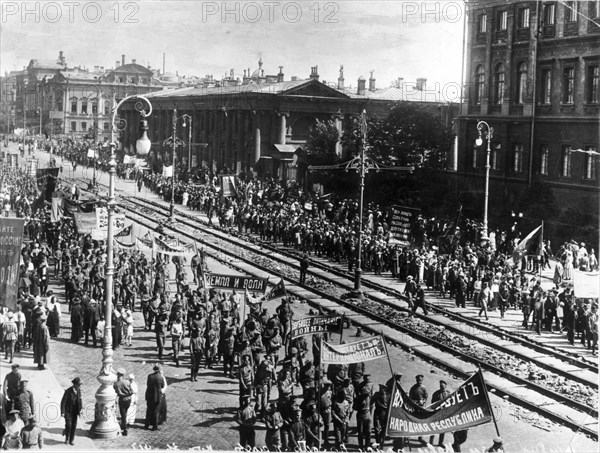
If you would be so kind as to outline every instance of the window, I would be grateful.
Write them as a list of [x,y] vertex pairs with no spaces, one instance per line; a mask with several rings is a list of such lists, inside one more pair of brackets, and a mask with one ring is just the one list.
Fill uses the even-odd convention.
[[104,122],[103,125],[103,129],[105,130],[109,130],[109,124],[108,122]]
[[565,20],[568,22],[575,22],[577,21],[578,13],[577,15],[578,2],[576,1],[568,1],[564,3],[565,11]]
[[486,33],[487,31],[487,14],[482,14],[478,16],[478,25],[477,29],[479,33]]
[[97,115],[98,113],[98,106],[97,102],[93,102],[92,105],[92,114]]
[[554,25],[555,23],[555,3],[549,3],[544,5],[543,18],[544,25]]
[[516,144],[514,145],[513,156],[513,171],[516,172],[521,172],[522,170],[523,149],[523,145],[521,144]]
[[477,168],[477,154],[478,148],[476,147],[474,147],[472,153],[472,168]]
[[561,153],[561,177],[571,177],[571,145],[563,145]]
[[505,85],[505,76],[504,65],[501,63],[497,63],[494,78],[494,104],[502,104],[503,100],[504,91]]
[[82,131],[86,131],[87,129],[87,124],[86,122],[82,122],[81,125],[81,129]]
[[499,31],[503,31],[507,30],[507,22],[508,12],[507,10],[503,10],[498,13],[498,24],[497,28]]
[[492,170],[497,170],[499,169],[498,165],[499,159],[499,149],[500,148],[496,147],[492,149],[491,156],[490,155],[491,159],[490,165]]
[[81,113],[83,114],[87,114],[88,112],[88,105],[87,101],[82,101],[81,108]]
[[552,76],[551,69],[542,69],[541,74],[541,87],[540,85],[541,93],[540,100],[542,104],[547,104],[545,105],[551,104]]
[[585,165],[584,172],[584,179],[596,179],[596,159],[599,157],[596,151],[596,147],[586,146],[585,150],[586,152],[584,161]]
[[588,14],[589,18],[599,19],[600,17],[600,0],[596,0],[594,1],[589,1],[588,4],[589,5]]
[[586,102],[592,104],[598,104],[598,100],[599,98],[598,94],[599,90],[599,78],[600,74],[598,65],[594,65],[592,66],[588,66],[587,70],[586,89]]
[[575,71],[574,67],[565,67],[563,75],[563,103],[568,104],[573,104],[574,100],[574,87]]
[[110,115],[110,103],[107,101],[105,101],[104,104],[104,115]]
[[530,9],[527,7],[523,8],[520,8],[518,14],[519,28],[529,28],[530,20]]
[[71,113],[77,113],[77,98],[73,98],[71,101]]
[[516,94],[517,104],[523,104],[526,96],[527,84],[527,64],[523,62],[518,65],[517,74],[517,85],[516,90],[517,90]]
[[479,65],[476,70],[475,83],[476,87],[475,98],[475,104],[481,104],[484,95],[485,79],[485,75],[483,65]]
[[72,131],[76,131],[76,123],[77,122],[73,121],[72,120],[70,130]]
[[549,153],[549,149],[548,145],[541,145],[540,154],[540,174],[544,175],[548,175],[548,165]]

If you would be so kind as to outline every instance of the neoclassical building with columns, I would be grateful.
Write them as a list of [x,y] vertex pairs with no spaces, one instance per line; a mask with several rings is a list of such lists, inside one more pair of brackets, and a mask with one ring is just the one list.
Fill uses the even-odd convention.
[[[387,116],[390,107],[395,101],[406,100],[447,107],[447,103],[442,103],[433,92],[424,94],[412,84],[376,89],[373,74],[368,81],[362,77],[358,79],[356,89],[350,90],[344,87],[343,68],[336,85],[327,84],[319,80],[318,67],[312,67],[309,78],[285,80],[281,66],[278,75],[265,75],[260,60],[259,68],[252,73],[244,70],[244,79],[222,80],[219,87],[190,87],[146,94],[154,109],[148,120],[148,136],[152,142],[152,153],[168,165],[171,161],[172,149],[168,140],[173,134],[173,117],[176,110],[175,136],[183,142],[177,147],[176,156],[178,164],[193,168],[199,166],[215,170],[237,173],[251,171],[263,176],[269,176],[280,179],[304,179],[302,168],[303,147],[316,120],[332,120],[341,133],[346,123],[365,109],[369,115]],[[123,105],[121,116],[126,119],[127,125],[121,136],[121,143],[126,153],[134,154],[136,140],[140,137],[139,117],[132,104]],[[344,151],[338,142],[337,151],[341,157]],[[184,121],[184,114],[192,118]]]

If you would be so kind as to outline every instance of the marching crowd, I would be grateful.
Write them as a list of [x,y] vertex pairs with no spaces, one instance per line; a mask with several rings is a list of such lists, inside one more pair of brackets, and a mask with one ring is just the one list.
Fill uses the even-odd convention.
[[[115,254],[115,265],[112,321],[112,348],[133,344],[135,310],[142,311],[145,330],[155,335],[158,361],[163,361],[169,348],[175,367],[189,361],[191,381],[197,381],[200,367],[220,369],[225,377],[239,381],[239,409],[237,413],[241,446],[256,446],[256,425],[259,420],[266,426],[265,443],[270,450],[292,451],[304,447],[343,449],[349,444],[349,420],[355,415],[358,447],[384,446],[386,422],[394,379],[401,382],[398,374],[376,389],[365,363],[323,366],[319,362],[321,343],[328,340],[328,334],[292,338],[291,328],[296,300],[292,296],[283,298],[274,311],[262,307],[265,301],[253,294],[231,294],[202,286],[202,275],[206,270],[206,258],[201,250],[187,263],[180,257],[157,256],[153,261],[138,250],[121,247]],[[478,243],[476,222],[462,221],[462,232],[451,220],[419,217],[413,228],[415,249],[388,245],[390,217],[387,209],[372,204],[365,217],[362,250],[363,269],[377,273],[390,272],[393,277],[407,281],[405,295],[414,308],[425,308],[423,287],[454,299],[459,308],[472,301],[487,319],[490,311],[522,310],[524,328],[564,331],[572,344],[576,337],[596,354],[598,334],[597,304],[577,304],[570,287],[574,267],[597,269],[595,254],[583,245],[563,244],[555,255],[561,263],[555,274],[555,290],[543,291],[539,278],[526,275],[525,269],[549,266],[550,244],[546,243],[544,258],[530,264],[524,259],[520,271],[509,259],[516,241],[499,231],[484,246]],[[70,341],[96,347],[104,325],[106,244],[76,234],[72,219],[51,222],[48,211],[31,209],[38,188],[32,178],[11,167],[0,169],[1,194],[8,194],[9,208],[28,219],[26,230],[30,241],[22,246],[18,288],[18,301],[14,311],[0,310],[1,343],[6,359],[15,366],[4,382],[1,411],[4,447],[43,445],[41,430],[36,426],[33,399],[12,358],[22,348],[33,348],[35,362],[41,370],[46,366],[51,339],[59,335],[65,313],[49,285],[51,276],[64,285],[64,304],[71,323]],[[237,197],[221,198],[216,184],[200,185],[179,182],[175,200],[218,219],[220,226],[295,248],[301,254],[322,256],[347,264],[350,272],[356,267],[358,210],[356,201],[312,198],[294,184],[283,185],[270,179],[237,184]],[[167,417],[167,382],[159,364],[147,378],[145,428],[157,430]],[[134,376],[118,368],[117,394],[122,435],[126,435],[137,410],[138,387]],[[76,377],[62,399],[61,413],[65,418],[65,441],[73,444],[81,402],[80,379]],[[422,407],[440,400],[451,394],[444,380],[430,399],[419,375],[408,396]],[[164,177],[145,173],[139,181],[170,200],[170,185]],[[458,452],[468,433],[454,432],[453,450]],[[195,281],[187,282],[185,266],[191,266]],[[405,439],[394,439],[394,448],[406,446]],[[166,285],[173,278],[177,289],[171,293]],[[502,451],[501,439],[489,451]],[[170,275],[169,260],[174,265],[175,275]]]

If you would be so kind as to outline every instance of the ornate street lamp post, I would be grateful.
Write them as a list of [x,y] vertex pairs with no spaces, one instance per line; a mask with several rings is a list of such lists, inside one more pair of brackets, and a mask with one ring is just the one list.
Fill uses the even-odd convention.
[[[489,191],[490,158],[491,146],[491,141],[493,137],[493,129],[486,121],[479,121],[477,124],[477,128],[479,135],[475,142],[478,147],[482,146],[483,142],[482,136],[485,135],[487,142],[486,156],[485,175],[484,207],[483,226],[481,240],[483,241],[488,240],[488,213]],[[484,131],[484,126],[488,130]]]
[[175,169],[176,155],[176,148],[179,143],[176,137],[177,123],[178,119],[183,119],[183,127],[186,127],[186,121],[189,121],[189,145],[188,153],[191,160],[191,139],[192,117],[187,114],[181,116],[177,116],[177,109],[173,109],[172,128],[172,167],[171,198],[169,214],[169,220],[174,220],[175,178],[176,173]]
[[[114,184],[116,171],[115,148],[116,134],[115,129],[119,129],[116,123],[117,111],[122,104],[132,99],[138,100],[135,107],[142,117],[141,123],[142,137],[136,141],[136,149],[139,155],[147,155],[150,149],[150,141],[147,136],[147,122],[144,118],[148,117],[152,112],[152,105],[147,98],[137,95],[132,95],[121,100],[114,109],[112,119],[112,140],[110,144],[111,152],[109,167],[108,219],[107,232],[107,251],[105,301],[105,325],[103,337],[102,364],[97,380],[102,384],[95,394],[96,402],[94,421],[90,430],[90,436],[97,438],[112,438],[119,435],[120,429],[116,419],[116,395],[113,386],[117,379],[113,369],[112,329],[113,277],[114,273],[113,244],[114,235],[113,221],[116,204],[114,192]],[[143,103],[147,104],[147,111]]]

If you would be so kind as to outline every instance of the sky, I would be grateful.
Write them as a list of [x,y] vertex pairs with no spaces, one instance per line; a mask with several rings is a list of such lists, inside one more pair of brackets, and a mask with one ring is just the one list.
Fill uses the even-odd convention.
[[68,66],[104,66],[111,69],[124,53],[127,63],[136,58],[137,63],[162,69],[164,52],[166,56],[166,71],[186,75],[212,75],[218,79],[233,68],[235,76],[242,76],[244,69],[256,70],[260,57],[266,74],[277,74],[281,65],[287,81],[292,75],[307,79],[313,66],[317,66],[321,80],[337,82],[340,65],[344,66],[345,85],[355,87],[359,75],[367,78],[373,69],[377,87],[386,87],[399,77],[412,82],[418,77],[427,77],[430,90],[434,84],[460,83],[464,16],[463,1],[345,0],[337,1],[298,0],[230,1],[156,0],[127,1],[99,0],[95,1],[77,0],[28,2],[1,0],[0,35],[0,72],[22,69],[32,58],[55,60],[60,50],[64,51]]

